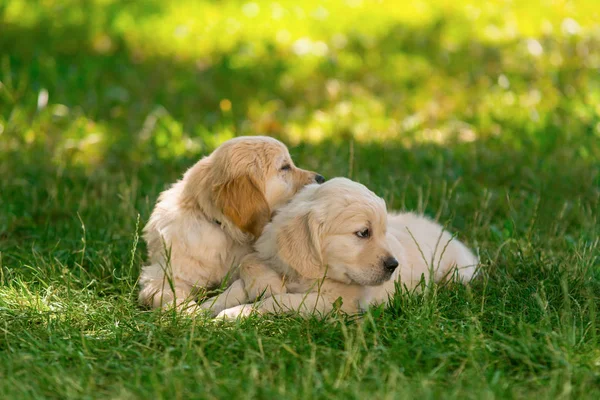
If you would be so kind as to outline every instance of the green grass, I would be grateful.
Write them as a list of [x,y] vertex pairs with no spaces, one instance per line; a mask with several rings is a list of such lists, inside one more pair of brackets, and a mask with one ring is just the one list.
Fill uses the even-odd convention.
[[[354,1],[254,3],[231,1],[0,1],[0,398],[480,398],[600,398],[600,223],[600,26],[600,10],[594,0],[545,2],[420,1],[411,3]],[[348,176],[363,183],[385,198],[390,209],[422,210],[449,227],[482,256],[482,277],[469,288],[448,284],[422,295],[397,295],[387,310],[374,310],[360,319],[335,316],[326,321],[288,316],[253,318],[230,325],[143,310],[136,305],[136,280],[146,253],[139,235],[160,191],[179,177],[187,166],[231,136],[254,133],[274,135],[289,144],[296,163],[329,177]]]

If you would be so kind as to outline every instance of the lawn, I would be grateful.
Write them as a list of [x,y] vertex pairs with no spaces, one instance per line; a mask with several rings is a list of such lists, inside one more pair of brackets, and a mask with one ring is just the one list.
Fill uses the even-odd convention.
[[[600,98],[600,8],[595,0],[526,1],[422,0],[413,2],[356,0],[252,2],[227,1],[0,0],[0,398],[283,398],[461,398],[600,398]],[[374,309],[360,318],[335,314],[325,320],[272,315],[229,323],[144,310],[137,305],[137,277],[145,259],[145,245],[139,236],[159,193],[196,161],[229,137],[258,133],[274,136],[287,143],[297,164],[329,177],[346,176],[365,184],[386,200],[389,209],[421,211],[439,220],[481,255],[481,277],[468,287],[452,284],[426,287],[420,294],[397,293],[387,309]]]

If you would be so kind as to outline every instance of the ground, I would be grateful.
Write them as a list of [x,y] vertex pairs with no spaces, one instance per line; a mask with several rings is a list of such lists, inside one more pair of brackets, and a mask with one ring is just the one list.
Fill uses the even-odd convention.
[[[600,220],[600,10],[595,1],[457,1],[373,2],[357,0],[253,2],[223,1],[7,1],[0,3],[0,398],[461,398],[600,398]],[[332,315],[327,320],[268,316],[227,324],[141,309],[136,303],[136,279],[145,258],[145,243],[138,237],[158,195],[197,159],[229,137],[262,133],[285,140],[297,164],[329,177],[346,176],[365,184],[385,199],[390,209],[421,211],[439,220],[481,256],[481,277],[467,288],[456,284],[423,287],[422,294],[397,294],[387,309],[375,309],[361,317]]]

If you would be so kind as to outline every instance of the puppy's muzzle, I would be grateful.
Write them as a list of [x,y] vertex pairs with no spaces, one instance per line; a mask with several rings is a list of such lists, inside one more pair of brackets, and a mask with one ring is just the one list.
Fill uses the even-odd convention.
[[385,270],[391,273],[397,268],[399,264],[396,258],[392,256],[389,256],[383,260],[383,266]]
[[320,174],[316,174],[314,178],[314,181],[319,184],[321,184],[325,182],[325,178],[321,175]]

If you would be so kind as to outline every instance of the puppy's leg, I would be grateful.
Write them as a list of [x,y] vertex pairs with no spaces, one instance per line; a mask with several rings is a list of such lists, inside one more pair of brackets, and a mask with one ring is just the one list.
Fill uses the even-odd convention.
[[240,269],[240,277],[243,281],[245,285],[245,289],[248,295],[248,301],[253,301],[262,296],[267,297],[288,292],[287,291],[283,277],[259,259],[254,254],[250,254],[243,259]]
[[440,262],[441,266],[437,270],[435,274],[435,281],[441,281],[454,277],[456,277],[462,283],[467,284],[473,279],[478,270],[479,259],[462,243],[456,239],[447,246],[448,247]]
[[244,288],[244,283],[240,278],[231,284],[224,292],[214,297],[210,298],[199,305],[200,309],[210,310],[213,317],[223,310],[229,308],[251,301],[248,296]]
[[240,279],[235,282],[221,294],[207,300],[199,306],[203,309],[211,309],[213,316],[224,310],[235,306],[254,301],[262,295],[268,297],[277,294],[285,293],[286,289],[281,276],[276,272],[262,262],[252,254],[244,258],[240,266]]
[[460,280],[464,283],[469,283],[474,277],[478,272],[479,259],[461,242],[458,242],[457,257],[456,262],[456,266]]
[[249,316],[253,312],[261,314],[279,314],[291,312],[296,312],[301,315],[324,314],[330,312],[333,308],[332,303],[323,298],[323,296],[317,293],[287,293],[272,296],[256,304],[246,304],[223,310],[218,314],[217,318],[228,319],[232,319]]
[[180,267],[183,265],[194,265],[190,259],[180,257],[173,261],[174,268],[169,263],[167,269],[158,263],[143,267],[139,282],[140,286],[139,300],[140,304],[146,306],[154,308],[169,308],[174,307],[179,310],[191,313],[197,310],[198,304],[194,301],[195,295],[195,289],[213,286],[222,277],[208,268],[200,273],[193,274],[186,273],[190,271]]
[[168,280],[166,275],[162,274],[162,276],[152,277],[151,269],[155,266],[144,267],[140,281],[141,289],[139,295],[139,304],[154,308],[168,308],[173,307],[184,312],[193,312],[197,305],[193,299],[192,290],[192,286],[178,279],[174,279]]

